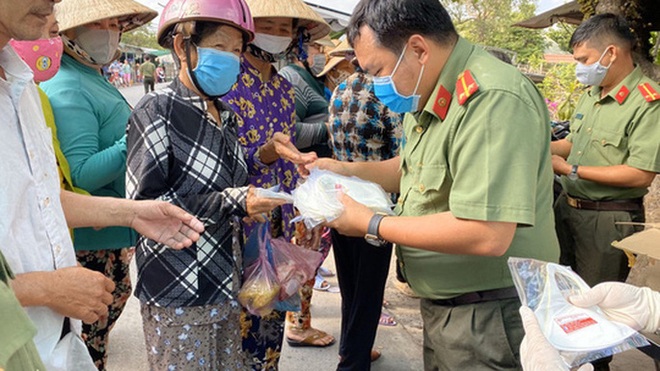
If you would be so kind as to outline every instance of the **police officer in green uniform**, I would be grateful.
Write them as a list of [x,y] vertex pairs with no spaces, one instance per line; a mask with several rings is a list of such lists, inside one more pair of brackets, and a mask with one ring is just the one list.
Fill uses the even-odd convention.
[[593,87],[581,96],[571,122],[571,132],[567,138],[552,144],[554,172],[561,175],[565,192],[555,206],[557,230],[561,247],[561,262],[572,267],[590,285],[613,280],[624,281],[628,273],[627,260],[621,251],[610,246],[613,241],[622,239],[635,231],[632,226],[615,224],[619,222],[644,222],[643,198],[660,167],[660,97],[658,85],[643,74],[639,67],[635,67],[632,57],[632,49],[635,40],[624,18],[611,14],[601,14],[588,19],[575,31],[570,42],[574,57],[578,62],[576,69],[578,81]]
[[382,239],[395,243],[404,273],[413,290],[421,297],[421,311],[424,322],[424,361],[426,370],[514,370],[520,368],[518,351],[523,332],[518,311],[520,305],[507,264],[508,256],[524,257],[557,262],[559,252],[552,213],[552,175],[548,113],[542,97],[534,85],[515,68],[498,60],[485,51],[458,36],[446,11],[437,0],[362,0],[355,9],[347,32],[362,69],[374,76],[375,94],[394,112],[407,112],[404,121],[406,142],[399,157],[383,162],[343,163],[325,159],[317,161],[317,166],[347,175],[355,175],[381,184],[387,192],[400,192],[396,218],[378,215],[344,195],[345,212],[329,225],[346,235],[364,236],[371,241]]
[[3,254],[0,251],[0,319],[0,363],[0,371],[24,370],[35,371],[41,370],[45,371],[46,369],[42,362],[32,338],[36,335],[37,330],[30,320],[25,311],[15,296],[11,288],[10,283],[14,277],[9,266],[7,264]]
[[[629,271],[627,259],[622,251],[611,246],[611,242],[624,238],[643,227],[616,223],[644,222],[643,198],[660,168],[660,99],[659,86],[643,74],[640,68],[634,65],[632,51],[635,40],[625,19],[612,14],[601,14],[588,19],[577,28],[570,41],[574,57],[577,61],[576,72],[578,81],[592,87],[581,96],[571,122],[571,132],[565,139],[552,143],[554,173],[561,175],[564,192],[557,201],[555,207],[556,226],[561,248],[560,263],[571,266],[590,286],[605,281],[625,281]],[[595,365],[596,369],[608,369],[608,359]]]

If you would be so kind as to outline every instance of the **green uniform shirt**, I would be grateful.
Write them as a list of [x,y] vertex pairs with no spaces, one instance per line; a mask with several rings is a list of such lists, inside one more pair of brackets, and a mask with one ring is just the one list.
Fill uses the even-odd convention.
[[153,78],[155,73],[156,67],[153,63],[149,62],[145,62],[140,66],[139,70],[143,77],[149,77]]
[[[600,97],[601,87],[594,87],[580,97],[571,124],[571,132],[567,138],[573,145],[567,161],[571,164],[586,166],[608,166],[624,164],[639,169],[654,172],[660,172],[660,100],[649,101],[644,97],[655,91],[655,99],[660,98],[660,86],[644,76],[640,68],[636,67],[621,83],[601,99]],[[592,200],[613,200],[643,197],[647,192],[647,188],[617,187],[599,184],[594,182],[580,179],[573,181],[564,176],[562,180],[564,189],[572,196]],[[652,91],[640,90],[639,85],[648,83]]]
[[8,371],[19,370],[45,370],[33,341],[37,331],[15,296],[9,285],[9,281],[13,278],[12,272],[7,264],[3,254],[0,251],[0,365],[0,369],[4,369]]
[[[396,249],[405,275],[413,290],[425,298],[444,299],[475,291],[514,286],[506,261],[509,256],[533,258],[556,263],[559,253],[552,211],[552,171],[549,146],[550,140],[549,119],[544,100],[534,85],[515,68],[496,59],[483,50],[460,38],[441,73],[433,94],[421,113],[415,115],[407,114],[403,122],[407,141],[401,153],[401,195],[396,209],[400,216],[418,216],[451,211],[456,218],[486,221],[514,222],[519,224],[510,247],[503,257],[487,257],[443,254],[402,246]],[[469,69],[478,87],[461,106],[459,100],[465,85],[457,88],[458,75]],[[444,120],[433,110],[440,106],[449,106]]]

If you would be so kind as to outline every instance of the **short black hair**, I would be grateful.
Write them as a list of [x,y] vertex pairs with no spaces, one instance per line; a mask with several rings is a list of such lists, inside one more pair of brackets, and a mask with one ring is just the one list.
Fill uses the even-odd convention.
[[404,45],[412,35],[417,34],[432,38],[441,45],[448,45],[453,43],[458,36],[450,17],[448,13],[438,0],[361,0],[355,8],[347,29],[347,37],[352,46],[355,39],[360,36],[360,28],[366,24],[373,30],[380,45],[398,54],[402,51]]
[[569,42],[569,46],[571,49],[587,42],[594,44],[594,46],[600,47],[610,43],[615,43],[631,51],[636,43],[636,39],[630,28],[628,22],[621,16],[610,13],[603,13],[595,15],[583,22],[574,32]]

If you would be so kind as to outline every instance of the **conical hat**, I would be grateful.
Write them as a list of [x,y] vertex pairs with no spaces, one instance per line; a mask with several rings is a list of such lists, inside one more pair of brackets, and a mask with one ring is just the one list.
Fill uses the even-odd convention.
[[347,40],[343,40],[333,49],[329,52],[329,56],[341,56],[343,57],[346,52],[352,52],[354,48],[352,48]]
[[157,16],[158,12],[132,0],[66,0],[55,5],[55,11],[61,33],[62,32],[90,23],[110,18],[119,18],[122,32],[126,32],[138,27],[148,22]]
[[246,0],[254,19],[263,18],[290,18],[299,20],[298,26],[306,28],[309,32],[311,37],[311,41],[319,39],[329,34],[331,29],[325,20],[301,0]]

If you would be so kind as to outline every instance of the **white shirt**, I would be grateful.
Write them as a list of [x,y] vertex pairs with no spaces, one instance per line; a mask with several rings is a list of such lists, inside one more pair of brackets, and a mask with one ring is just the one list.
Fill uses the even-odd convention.
[[[60,200],[59,176],[52,144],[51,130],[46,126],[39,95],[33,80],[32,72],[8,44],[0,52],[0,64],[4,69],[7,80],[0,79],[0,249],[15,274],[38,271],[48,271],[76,265],[76,259]],[[55,353],[62,330],[63,316],[46,307],[29,307],[25,309],[39,331],[34,340],[41,357],[48,369],[54,370],[52,358],[59,352],[69,353],[73,347],[60,345]],[[79,328],[79,321],[71,321],[77,322],[75,327]]]

